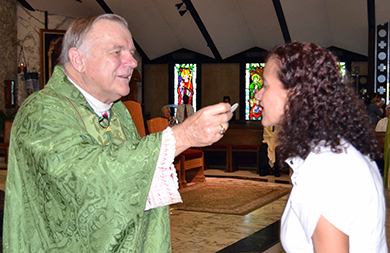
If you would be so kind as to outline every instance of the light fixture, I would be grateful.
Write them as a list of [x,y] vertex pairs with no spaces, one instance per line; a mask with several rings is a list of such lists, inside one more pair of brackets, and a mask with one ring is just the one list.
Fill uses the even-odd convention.
[[180,7],[181,8],[184,3],[180,3],[175,5],[179,11]]
[[187,11],[187,9],[183,10],[180,10],[179,12],[180,16],[183,16]]
[[23,45],[21,45],[20,48],[18,60],[19,65],[17,67],[17,72],[19,73],[23,73],[23,74],[27,72],[26,60],[23,48]]
[[183,6],[184,2],[176,4],[175,5],[176,7],[179,11],[180,16],[183,16],[187,11],[186,5]]

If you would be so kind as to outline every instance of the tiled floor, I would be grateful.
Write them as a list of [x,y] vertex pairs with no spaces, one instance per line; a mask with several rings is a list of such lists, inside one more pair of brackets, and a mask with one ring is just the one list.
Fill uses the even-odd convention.
[[[280,218],[288,197],[287,195],[275,201],[244,216],[216,214],[175,210],[171,210],[171,237],[173,253],[192,253],[200,252],[209,253],[224,250],[223,252],[230,252],[227,247],[245,238],[257,240],[260,237],[250,236],[255,233],[258,234],[271,227],[275,227],[276,223]],[[223,180],[223,177],[236,178],[238,183],[245,185],[245,179],[257,180],[259,183],[272,185],[277,184],[286,187],[290,187],[288,174],[277,178],[272,176],[260,177],[253,171],[249,170],[239,170],[232,173],[226,173],[221,170],[213,169],[204,171],[207,177],[206,180]],[[385,194],[387,202],[387,216],[388,218],[386,222],[387,238],[389,238],[390,232],[390,190],[385,190]],[[0,159],[0,190],[5,190],[6,165]],[[283,252],[279,243],[264,252],[269,253]]]
[[[188,212],[173,210],[171,216],[172,244],[173,253],[196,252],[216,252],[258,231],[279,220],[284,209],[288,196],[285,196],[267,205],[244,216],[236,216],[216,214],[209,214],[194,212]],[[282,177],[278,178],[272,176],[260,177],[253,171],[247,170],[239,170],[232,173],[227,173],[220,170],[205,170],[207,180],[216,180],[222,177],[242,178],[262,181],[267,180],[269,184],[275,184],[272,182],[285,183],[289,182],[289,175],[282,175]],[[387,206],[387,215],[386,226],[387,240],[389,245],[390,231],[390,190],[385,189],[385,194]],[[284,252],[279,244],[264,252],[271,253]],[[244,252],[254,252],[252,251],[241,251]],[[390,245],[388,247],[390,253]]]
[[[171,211],[171,237],[173,253],[196,252],[216,252],[266,227],[279,220],[284,209],[288,197],[287,195],[279,199],[244,216],[236,215],[217,214],[174,210]],[[215,177],[207,177],[206,180],[210,182],[221,180],[226,180],[225,178]],[[244,187],[247,180],[241,179],[233,179]],[[257,182],[260,184],[275,185],[275,183],[263,182]],[[290,185],[282,184],[277,184],[283,187],[291,187]],[[249,173],[243,172],[247,177]],[[241,173],[235,173],[236,177]]]

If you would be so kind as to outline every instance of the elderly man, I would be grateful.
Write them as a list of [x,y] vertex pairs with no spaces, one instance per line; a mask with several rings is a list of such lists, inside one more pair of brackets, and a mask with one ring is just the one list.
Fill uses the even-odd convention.
[[62,66],[57,66],[45,89],[30,96],[19,110],[12,129],[5,206],[3,246],[6,252],[171,252],[168,205],[181,200],[177,188],[176,175],[172,164],[174,157],[191,146],[206,146],[218,141],[228,127],[228,121],[231,117],[230,105],[222,103],[202,109],[183,124],[169,128],[162,132],[140,139],[130,114],[118,99],[130,93],[128,82],[137,63],[133,56],[135,49],[131,34],[124,19],[114,14],[107,14],[97,17],[90,17],[77,20],[70,26],[64,38],[61,60]]

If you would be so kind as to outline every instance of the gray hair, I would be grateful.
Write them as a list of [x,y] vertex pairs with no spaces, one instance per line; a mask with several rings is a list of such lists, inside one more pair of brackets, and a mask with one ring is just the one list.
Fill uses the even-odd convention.
[[79,48],[84,44],[86,36],[96,22],[103,19],[108,20],[122,24],[128,28],[128,24],[126,20],[122,17],[118,15],[114,14],[104,14],[97,16],[89,16],[78,19],[73,22],[69,27],[63,38],[61,55],[59,64],[63,65],[70,61],[69,56],[69,50],[74,47]]
[[170,107],[166,105],[167,106],[163,106],[162,108],[162,112],[167,111],[171,112],[171,108]]

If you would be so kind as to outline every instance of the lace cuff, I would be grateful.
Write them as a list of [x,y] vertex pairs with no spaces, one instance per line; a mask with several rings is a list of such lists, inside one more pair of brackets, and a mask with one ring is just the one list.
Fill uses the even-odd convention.
[[151,186],[146,204],[145,211],[148,210],[159,207],[177,203],[182,202],[181,196],[178,190],[179,186],[177,177],[176,170],[173,164],[175,152],[175,146],[176,144],[174,135],[170,127],[168,127],[163,131],[162,138],[160,153],[158,159],[156,169],[153,178]]

